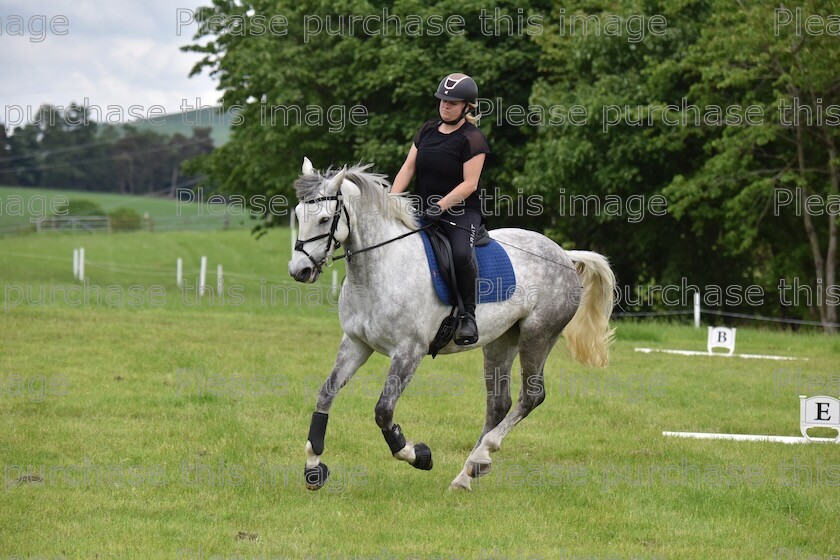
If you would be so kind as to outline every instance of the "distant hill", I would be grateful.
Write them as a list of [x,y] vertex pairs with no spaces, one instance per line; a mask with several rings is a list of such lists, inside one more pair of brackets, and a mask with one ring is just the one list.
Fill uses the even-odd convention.
[[179,133],[187,137],[192,137],[192,129],[210,127],[214,147],[219,147],[228,141],[231,131],[231,122],[235,117],[229,112],[221,113],[221,106],[170,114],[154,118],[155,123],[148,119],[127,123],[138,130],[149,130],[166,135],[172,135]]

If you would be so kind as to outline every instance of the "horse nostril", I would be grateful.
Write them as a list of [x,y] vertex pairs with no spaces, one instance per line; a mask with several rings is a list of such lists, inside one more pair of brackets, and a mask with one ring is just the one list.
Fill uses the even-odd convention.
[[312,267],[308,267],[303,269],[298,273],[297,278],[297,279],[302,281],[304,280],[308,280],[310,277],[312,273]]

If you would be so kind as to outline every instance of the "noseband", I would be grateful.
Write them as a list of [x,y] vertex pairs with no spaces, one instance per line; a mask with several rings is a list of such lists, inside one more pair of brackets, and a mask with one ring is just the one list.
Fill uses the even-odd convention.
[[[319,274],[321,273],[322,267],[331,256],[331,250],[337,249],[341,246],[341,242],[335,238],[335,233],[343,210],[347,222],[349,238],[350,223],[349,216],[347,209],[343,201],[340,187],[335,195],[320,197],[302,202],[306,204],[312,204],[320,202],[333,200],[337,201],[337,205],[332,217],[332,221],[329,232],[305,240],[297,239],[295,243],[295,251],[300,251],[310,259]],[[318,240],[324,238],[328,238],[325,254],[324,258],[319,262],[314,259],[303,247],[305,243]]]

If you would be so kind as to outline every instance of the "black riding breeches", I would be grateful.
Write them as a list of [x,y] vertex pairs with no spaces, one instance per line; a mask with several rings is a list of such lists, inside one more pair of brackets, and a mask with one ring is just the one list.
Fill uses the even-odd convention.
[[[482,222],[482,214],[476,210],[463,208],[458,210],[453,214],[447,211],[442,216],[444,221],[438,223],[448,237],[452,250],[458,291],[464,304],[465,310],[474,313],[476,303],[476,282],[478,275],[478,266],[475,251],[475,242],[478,230]],[[456,223],[457,227],[444,222],[449,221]]]

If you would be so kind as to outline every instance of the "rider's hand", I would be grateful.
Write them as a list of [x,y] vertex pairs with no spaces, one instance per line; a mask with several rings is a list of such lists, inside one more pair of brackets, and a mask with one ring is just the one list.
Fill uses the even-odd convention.
[[421,217],[426,221],[430,223],[435,222],[441,219],[443,213],[443,209],[439,205],[435,204],[432,204],[428,206]]

